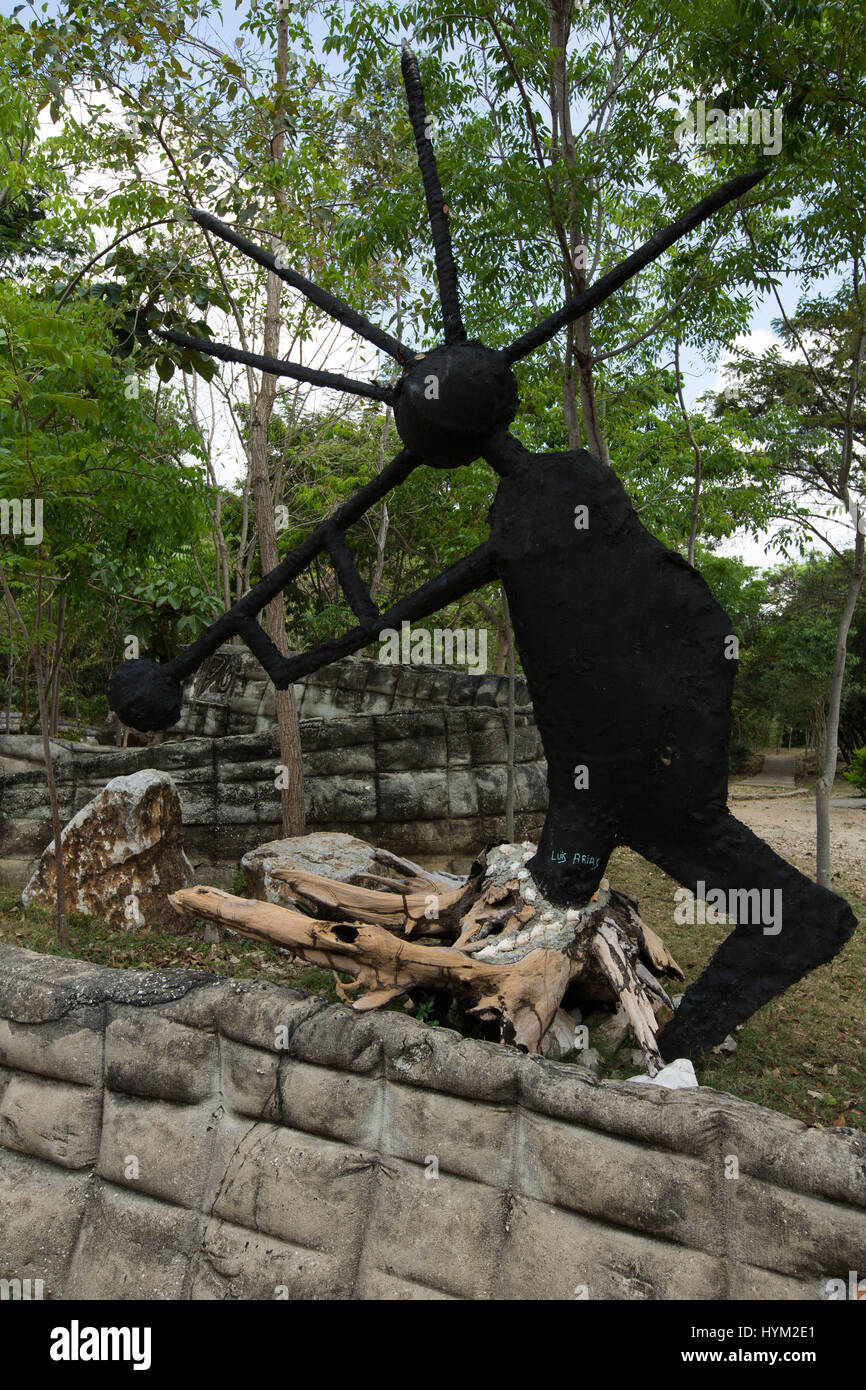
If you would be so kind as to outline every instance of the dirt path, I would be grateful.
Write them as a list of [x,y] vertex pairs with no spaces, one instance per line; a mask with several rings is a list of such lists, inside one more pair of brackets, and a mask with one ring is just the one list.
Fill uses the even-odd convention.
[[[764,798],[732,799],[729,804],[731,812],[765,840],[781,855],[809,876],[815,877],[815,808],[813,797],[768,797]],[[859,805],[848,807],[835,805],[830,810],[831,844],[831,869],[833,886],[862,898],[866,897],[866,809]]]
[[779,754],[768,753],[764,755],[764,763],[761,772],[752,777],[745,780],[745,785],[768,785],[794,787],[795,783],[796,757],[791,753]]

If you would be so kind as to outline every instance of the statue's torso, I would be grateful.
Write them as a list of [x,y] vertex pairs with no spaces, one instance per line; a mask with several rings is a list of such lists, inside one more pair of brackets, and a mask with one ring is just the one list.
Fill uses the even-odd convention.
[[615,473],[586,452],[537,456],[524,453],[501,483],[490,512],[491,536],[510,607],[515,636],[548,760],[552,794],[570,795],[575,765],[588,766],[590,790],[607,798],[626,796],[649,775],[661,777],[674,794],[699,797],[714,795],[726,780],[730,700],[736,664],[731,649],[732,624],[697,573],[644,529]]

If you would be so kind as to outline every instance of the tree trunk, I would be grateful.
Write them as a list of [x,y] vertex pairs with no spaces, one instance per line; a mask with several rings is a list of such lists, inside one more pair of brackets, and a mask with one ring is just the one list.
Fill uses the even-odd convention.
[[7,608],[9,651],[7,666],[7,688],[6,711],[6,734],[11,733],[11,713],[12,691],[14,671],[14,636],[13,621],[11,611]]
[[[64,947],[68,944],[62,838],[62,831],[49,735],[49,712],[44,671],[42,663],[42,649],[38,634],[43,605],[42,596],[42,576],[40,572],[38,579],[35,618],[35,635],[32,642],[28,641],[28,656],[33,658],[37,689],[38,707],[55,848],[55,871],[57,887],[57,909],[58,943]],[[29,639],[28,629],[6,580],[5,574],[0,566],[0,582],[10,613],[17,623],[25,638]]]
[[[268,468],[268,435],[276,394],[276,377],[262,372],[250,419],[250,476],[262,572],[267,573],[279,563],[274,504]],[[281,768],[277,781],[280,790],[283,834],[292,837],[306,832],[303,786],[303,768],[298,719],[293,693],[290,689],[275,692]],[[288,52],[288,14],[281,4],[277,24],[277,99],[274,115],[273,157],[275,161],[281,160],[284,150],[283,103],[286,87]],[[281,279],[268,271],[263,351],[266,356],[279,357]],[[265,625],[271,639],[283,655],[288,654],[284,595],[280,592],[265,609]],[[275,238],[271,249],[278,249]]]
[[62,666],[62,656],[66,602],[65,596],[61,595],[58,600],[58,607],[56,623],[56,634],[51,666],[49,686],[50,697],[49,730],[52,737],[58,734],[60,690],[60,682]]
[[830,888],[830,800],[835,779],[838,754],[838,736],[842,689],[847,655],[847,638],[864,578],[864,549],[866,538],[858,529],[856,535],[853,568],[843,610],[837,631],[834,665],[826,719],[822,770],[816,785],[816,875],[818,884]]
[[57,929],[58,943],[65,947],[68,943],[62,832],[55,776],[53,766],[49,729],[50,716],[43,672],[41,647],[37,642],[34,653],[34,662],[48,793],[51,811],[55,858],[55,872],[57,888]]
[[[575,141],[571,121],[567,53],[574,9],[573,0],[550,0],[548,12],[551,53],[551,124],[553,171],[553,188],[558,192],[562,186],[554,168],[558,156],[567,170],[568,185],[567,230],[558,225],[558,234],[569,255],[562,270],[566,298],[582,293],[587,287],[586,267],[582,264],[575,265],[574,256],[578,246],[586,244],[587,236],[585,229],[577,224],[578,211],[574,175],[577,164]],[[609,455],[600,421],[593,379],[593,357],[591,339],[591,315],[586,315],[569,328],[566,345],[563,402],[570,449],[580,448],[581,434],[577,419],[578,398],[587,450],[609,465]]]
[[506,785],[506,840],[511,841],[515,839],[514,820],[514,777],[515,755],[515,660],[513,631],[507,597],[503,587],[501,591],[506,625],[508,669],[507,740]]
[[[389,525],[389,515],[387,502],[383,500],[376,542],[376,557],[373,576],[369,588],[370,597],[375,603],[384,568],[385,554]],[[386,409],[378,449],[377,470],[380,474],[385,464],[385,453],[392,415],[390,404]],[[398,318],[398,335],[400,330]]]
[[695,548],[699,517],[699,507],[702,482],[702,452],[694,433],[683,395],[680,366],[680,338],[675,338],[675,370],[678,399],[685,426],[695,459],[695,477],[693,489],[688,546],[688,564],[695,566]]

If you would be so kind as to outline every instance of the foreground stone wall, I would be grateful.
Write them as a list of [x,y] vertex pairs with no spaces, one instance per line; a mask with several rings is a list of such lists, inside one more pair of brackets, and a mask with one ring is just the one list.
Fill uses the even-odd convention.
[[[346,831],[401,853],[472,857],[482,845],[503,837],[506,788],[506,712],[497,708],[430,708],[410,712],[304,721],[301,726],[308,828]],[[151,748],[123,749],[54,742],[54,761],[61,815],[64,824],[113,778],[149,767],[168,772],[177,784],[182,803],[185,851],[199,870],[229,884],[242,853],[281,834],[280,795],[274,781],[279,760],[277,733],[272,726],[267,733],[168,742]],[[0,774],[0,860],[8,877],[22,883],[52,835],[43,764],[34,760],[31,769]],[[515,720],[515,798],[517,838],[537,839],[547,804],[546,766],[539,736],[529,711],[518,711]],[[24,748],[20,740],[5,739],[0,748]],[[40,757],[39,741],[31,740],[33,757]]]
[[247,1299],[260,1298],[808,1299],[820,1297],[824,1281],[861,1269],[866,1242],[866,1141],[852,1134],[818,1130],[708,1089],[685,1092],[594,1080],[569,1068],[419,1024],[402,1014],[360,1015],[297,991],[179,971],[119,972],[0,945],[0,1278],[42,1279],[47,1298]]

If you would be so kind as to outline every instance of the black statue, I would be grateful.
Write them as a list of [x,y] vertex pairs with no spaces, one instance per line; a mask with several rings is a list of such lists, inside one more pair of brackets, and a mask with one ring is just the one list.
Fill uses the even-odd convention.
[[[180,345],[280,374],[391,402],[404,450],[185,651],[164,665],[143,659],[124,663],[110,682],[110,703],[124,723],[141,730],[166,729],[180,717],[181,683],[227,638],[239,633],[279,688],[370,643],[381,630],[423,617],[494,579],[502,580],[548,764],[549,809],[531,870],[541,890],[555,903],[582,904],[597,887],[614,846],[626,843],[698,895],[749,906],[728,936],[658,1039],[663,1058],[697,1057],[808,971],[835,956],[857,923],[847,902],[801,875],[727,811],[729,714],[735,669],[730,620],[696,571],[644,529],[614,471],[587,452],[532,455],[507,431],[518,406],[512,365],[591,309],[688,231],[751,188],[766,171],[758,169],[727,182],[552,317],[500,352],[467,340],[461,317],[457,277],[416,61],[404,46],[403,73],[432,229],[444,325],[444,344],[427,354],[416,353],[204,212],[193,212],[195,220],[265,266],[404,365],[403,377],[394,388],[346,379],[169,332],[160,335]],[[460,467],[481,456],[499,474],[489,541],[381,614],[363,584],[344,539],[347,528],[422,462],[438,468]],[[322,551],[328,552],[360,625],[312,651],[290,658],[282,656],[256,620],[265,605]],[[751,908],[770,891],[783,907],[770,924]]]

